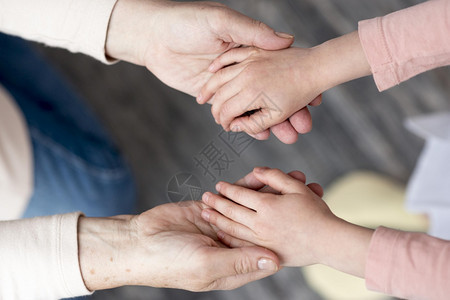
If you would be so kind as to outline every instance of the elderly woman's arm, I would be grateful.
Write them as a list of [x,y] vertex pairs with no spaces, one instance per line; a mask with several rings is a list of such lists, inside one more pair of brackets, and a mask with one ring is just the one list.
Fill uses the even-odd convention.
[[184,206],[173,204],[162,205],[137,216],[119,216],[108,218],[85,218],[78,213],[12,221],[0,222],[0,299],[56,299],[90,294],[94,290],[106,289],[126,285],[140,285],[184,289],[194,291],[205,291],[215,289],[231,289],[270,275],[278,270],[279,262],[277,256],[267,249],[256,247],[248,247],[237,249],[229,249],[220,244],[214,231],[200,216],[203,205],[198,202],[192,202]]

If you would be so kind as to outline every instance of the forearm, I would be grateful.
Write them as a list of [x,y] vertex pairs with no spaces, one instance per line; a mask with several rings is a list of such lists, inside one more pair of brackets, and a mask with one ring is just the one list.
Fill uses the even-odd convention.
[[132,283],[130,279],[132,274],[125,275],[131,272],[132,267],[130,266],[129,259],[127,250],[133,248],[134,234],[130,226],[131,215],[122,217],[102,218],[92,218],[80,217],[78,225],[79,261],[83,279],[87,288],[92,291],[113,288]]
[[144,57],[146,46],[152,37],[152,31],[155,27],[154,22],[161,10],[169,1],[167,0],[118,0],[113,10],[109,25],[105,48],[107,56],[139,65],[145,65]]
[[0,0],[1,13],[0,14],[0,31],[27,39],[44,43],[49,46],[60,47],[67,49],[73,52],[80,52],[92,56],[101,61],[107,62],[105,55],[105,41],[108,24],[113,7],[116,0],[95,0],[97,1],[83,0],[74,1],[68,0],[43,0],[39,1],[27,0]]
[[317,64],[316,77],[320,82],[320,90],[323,92],[340,84],[359,78],[370,75],[371,73],[370,66],[365,56],[357,31],[353,32],[328,41],[316,47],[312,48]]

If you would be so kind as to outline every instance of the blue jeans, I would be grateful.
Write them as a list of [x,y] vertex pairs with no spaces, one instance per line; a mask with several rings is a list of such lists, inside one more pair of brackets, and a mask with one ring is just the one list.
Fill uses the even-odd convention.
[[80,211],[89,216],[99,217],[134,213],[136,205],[136,192],[134,180],[129,168],[109,136],[100,123],[86,105],[83,100],[41,56],[33,50],[28,43],[18,38],[0,34],[0,82],[14,98],[26,119],[32,143],[34,163],[34,191],[23,217],[30,217]]

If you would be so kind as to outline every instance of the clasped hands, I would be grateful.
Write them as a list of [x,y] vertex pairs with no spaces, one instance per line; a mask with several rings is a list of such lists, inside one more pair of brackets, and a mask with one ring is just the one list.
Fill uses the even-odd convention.
[[[236,184],[259,194],[248,195],[252,202],[242,203],[242,207],[232,206],[229,200],[207,193],[202,202],[193,202],[183,206],[172,204],[163,205],[137,216],[122,216],[106,219],[81,218],[79,224],[79,252],[81,270],[87,287],[92,290],[128,285],[180,288],[195,291],[218,289],[231,289],[275,273],[283,265],[302,265],[318,262],[322,241],[313,242],[307,238],[314,236],[315,225],[321,224],[320,228],[341,224],[331,213],[320,198],[322,191],[318,185],[305,185],[303,173],[275,174],[276,182],[264,181],[261,176],[254,172]],[[307,133],[311,128],[311,116],[306,105],[321,104],[321,93],[339,81],[332,78],[334,68],[318,68],[316,63],[334,55],[334,48],[318,47],[309,49],[291,48],[293,36],[276,32],[266,25],[241,14],[221,4],[212,2],[176,2],[164,0],[118,0],[111,16],[105,48],[107,56],[144,66],[167,85],[197,98],[198,103],[210,102],[215,120],[227,130],[244,131],[258,139],[267,139],[271,131],[284,143],[296,142],[299,133]],[[271,198],[284,193],[285,187],[290,189],[283,206],[284,213],[289,213],[292,205],[306,217],[290,216],[301,221],[298,226],[311,229],[297,240],[304,248],[303,257],[298,258],[284,245],[265,237],[264,233],[279,234],[279,228],[264,228],[258,233],[247,229],[259,225],[258,220],[271,210],[277,212],[276,202],[270,203]],[[229,195],[227,185],[218,186],[219,192],[240,204],[239,191]],[[290,239],[290,230],[279,235],[284,243]],[[289,226],[289,222],[280,222],[276,225]],[[308,249],[307,245],[319,245],[314,249]],[[255,202],[257,197],[262,197],[262,203]],[[324,233],[316,236],[327,237],[331,235]],[[320,257],[331,257],[329,252]],[[266,248],[275,250],[279,256]],[[258,210],[257,216],[251,214]]]
[[340,223],[320,198],[324,192],[318,184],[305,184],[305,175],[297,171],[285,174],[278,170],[257,169],[234,184],[221,183],[218,187],[220,195],[206,193],[202,201],[163,204],[137,216],[119,216],[108,218],[80,218],[78,232],[80,266],[86,287],[92,291],[128,285],[139,285],[200,291],[233,289],[275,273],[283,266],[301,266],[322,262],[321,258],[330,257],[330,253],[320,255],[327,246],[325,242],[333,243],[334,232],[325,230]]
[[[313,86],[307,86],[312,80],[301,81],[309,77],[309,73],[300,78],[295,79],[295,75],[308,71],[304,69],[299,70],[293,65],[296,49],[290,47],[294,40],[293,36],[283,33],[278,33],[263,23],[254,20],[221,4],[212,2],[177,2],[162,0],[119,0],[112,14],[106,46],[106,53],[112,57],[145,66],[166,85],[195,97],[202,104],[210,101],[214,118],[228,131],[233,119],[249,110],[260,110],[248,120],[264,119],[263,125],[258,121],[254,127],[249,121],[244,124],[232,124],[231,130],[242,126],[241,130],[259,139],[267,139],[270,133],[269,128],[282,142],[291,143],[296,142],[298,134],[310,131],[312,125],[311,116],[305,104],[317,105],[321,103],[320,92],[310,91]],[[280,109],[276,118],[262,118],[270,108],[261,106],[256,100],[262,92],[270,99],[269,103],[276,103]],[[285,80],[284,85],[293,80],[302,84],[294,89],[284,89],[282,93],[272,87],[276,84],[270,77],[280,73],[279,80]],[[296,104],[288,109],[282,106],[280,100],[287,102],[299,97],[295,92],[305,88],[309,89],[306,96],[300,96],[302,105]],[[237,63],[231,67],[224,67]]]

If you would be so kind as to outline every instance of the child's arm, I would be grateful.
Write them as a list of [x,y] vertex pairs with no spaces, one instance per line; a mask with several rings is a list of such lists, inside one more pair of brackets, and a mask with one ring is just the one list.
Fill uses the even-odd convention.
[[208,193],[204,194],[203,201],[216,210],[208,209],[202,212],[203,218],[219,228],[218,236],[229,246],[239,246],[244,240],[274,250],[279,256],[283,265],[288,266],[302,266],[321,263],[350,274],[363,277],[367,252],[373,231],[346,222],[334,216],[325,203],[313,190],[320,190],[314,185],[306,186],[302,181],[285,174],[279,170],[256,168],[253,175],[263,183],[281,193],[281,195],[250,190],[242,187],[225,183],[219,183],[217,189],[224,197]]
[[[216,73],[201,91],[198,102],[203,103],[208,101],[214,96],[212,112],[216,121],[222,125],[225,130],[244,131],[253,135],[263,131],[290,118],[294,113],[306,106],[324,91],[341,83],[357,78],[371,74],[370,69],[360,42],[357,31],[329,41],[311,49],[293,48],[277,51],[266,51],[254,48],[239,48],[230,50],[215,60],[209,70]],[[243,115],[250,111],[254,111],[251,115]]]
[[[222,183],[217,188],[224,197],[208,193],[202,200],[217,211],[210,209],[202,211],[203,218],[221,229],[218,233],[224,243],[232,247],[238,247],[256,244],[275,250],[284,266],[303,266],[318,263],[324,264],[341,271],[365,278],[368,289],[404,299],[447,299],[450,292],[450,241],[441,240],[421,233],[404,232],[381,227],[375,231],[350,224],[334,216],[325,203],[317,194],[321,195],[321,189],[316,185],[304,185],[305,177],[300,173],[286,175],[279,170],[267,169],[255,169],[254,173],[237,183],[243,186]],[[242,187],[261,188],[263,183],[271,187],[258,192]],[[282,194],[267,193],[269,189],[278,190]]]

